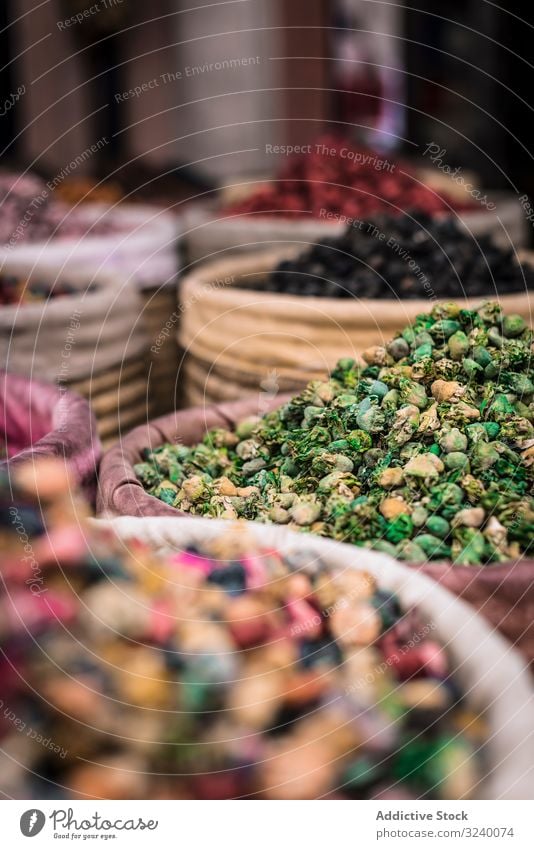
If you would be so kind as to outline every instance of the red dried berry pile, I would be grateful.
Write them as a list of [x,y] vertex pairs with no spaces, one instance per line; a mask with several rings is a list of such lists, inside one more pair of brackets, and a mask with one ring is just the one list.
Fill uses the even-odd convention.
[[372,215],[378,212],[399,213],[404,210],[412,209],[435,214],[472,209],[476,206],[471,201],[463,203],[443,193],[438,193],[422,183],[410,166],[405,163],[386,158],[353,144],[350,140],[332,136],[325,136],[307,146],[310,152],[296,154],[290,158],[274,183],[261,189],[246,199],[223,209],[227,215],[249,214],[309,216],[330,220],[337,215],[340,219]]

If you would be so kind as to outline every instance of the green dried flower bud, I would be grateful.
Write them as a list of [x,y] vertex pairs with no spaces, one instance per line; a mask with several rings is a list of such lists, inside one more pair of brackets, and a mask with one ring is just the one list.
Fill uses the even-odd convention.
[[404,477],[404,474],[402,468],[394,467],[390,467],[379,472],[377,478],[377,483],[382,487],[386,489],[396,488],[402,485]]
[[459,322],[451,319],[443,319],[438,321],[437,321],[431,326],[430,331],[433,337],[437,337],[439,339],[447,339],[457,332],[461,330],[461,326]]
[[361,430],[371,433],[380,432],[384,426],[385,420],[384,412],[376,404],[372,404],[370,399],[364,399],[358,407],[358,412],[356,416],[356,423]]
[[491,327],[488,332],[488,342],[495,347],[499,349],[503,348],[503,340],[498,328],[496,327]]
[[416,543],[410,540],[404,540],[398,544],[396,548],[396,556],[401,560],[413,563],[423,563],[428,559],[426,554],[422,548]]
[[478,565],[482,563],[484,559],[485,549],[485,539],[481,532],[472,528],[467,528],[459,530],[458,537],[453,541],[452,548],[452,553],[454,562],[460,565]]
[[134,471],[136,476],[147,490],[158,485],[162,480],[162,474],[157,470],[153,464],[148,462],[146,463],[139,463],[134,466]]
[[497,362],[492,361],[485,367],[484,372],[484,377],[485,381],[489,381],[494,379],[499,376],[501,370]]
[[396,362],[408,356],[410,352],[410,348],[406,340],[402,337],[398,337],[392,341],[385,347],[388,353]]
[[360,371],[352,359],[339,362],[330,381],[314,381],[278,410],[240,424],[233,432],[218,427],[194,447],[168,445],[143,452],[144,461],[135,468],[147,491],[191,514],[268,521],[385,551],[411,561],[449,557],[468,564],[505,561],[528,551],[534,532],[534,384],[532,334],[517,316],[503,317],[498,304],[486,304],[478,310],[464,310],[455,305],[435,304],[431,315],[419,314],[412,325],[384,347],[376,346],[367,352],[368,365]]
[[411,516],[414,527],[419,528],[424,526],[427,521],[428,517],[428,511],[424,507],[420,506],[416,506],[413,510]]
[[237,434],[229,430],[222,428],[216,428],[207,433],[204,439],[205,444],[216,448],[225,447],[235,447],[239,440]]
[[444,507],[453,508],[453,513],[462,502],[464,499],[464,492],[459,486],[453,483],[443,483],[434,487],[431,492],[429,507],[433,510],[441,509]]
[[415,362],[426,359],[431,357],[432,353],[432,346],[427,343],[418,346],[413,352],[412,357]]
[[472,352],[472,357],[475,362],[480,366],[484,368],[492,362],[492,357],[487,348],[479,345],[475,345]]
[[368,548],[388,555],[396,559],[397,554],[397,550],[396,546],[390,543],[385,540],[377,539],[369,541],[365,544]]
[[208,495],[211,497],[211,492],[204,479],[198,475],[193,475],[183,482],[181,491],[187,500],[192,503],[196,503]]
[[462,488],[465,492],[470,503],[477,504],[481,499],[485,491],[483,484],[477,479],[473,475],[467,474],[460,480]]
[[367,391],[366,395],[375,397],[381,400],[385,397],[389,390],[386,384],[379,380],[370,380],[366,385]]
[[321,515],[321,507],[319,504],[311,502],[299,502],[289,510],[289,514],[293,522],[300,526],[307,526],[318,520]]
[[287,458],[280,466],[281,471],[283,474],[292,478],[297,476],[299,472],[299,468],[296,462],[292,458]]
[[448,381],[455,380],[460,376],[462,369],[462,364],[447,357],[444,356],[434,361],[434,371],[435,377]]
[[502,324],[503,333],[506,338],[514,338],[520,336],[525,330],[527,326],[525,321],[521,315],[515,314],[509,314],[504,316]]
[[173,506],[179,490],[177,486],[169,481],[162,481],[156,488],[154,491],[154,495],[166,504]]
[[277,504],[270,509],[268,514],[270,521],[271,521],[277,524],[287,524],[290,520],[290,512]]
[[534,392],[534,384],[527,375],[523,374],[511,373],[506,376],[506,381],[503,376],[502,382],[507,384],[510,389],[517,395],[521,397],[525,395],[532,395]]
[[430,315],[436,321],[450,319],[457,319],[460,317],[461,313],[460,307],[454,302],[444,302],[433,305]]
[[451,358],[454,360],[461,360],[468,352],[470,344],[467,336],[463,331],[459,330],[450,336],[447,343]]
[[490,421],[485,421],[483,425],[489,439],[494,439],[498,436],[501,429],[499,423]]
[[372,438],[368,433],[360,429],[353,429],[347,435],[347,439],[349,442],[353,451],[364,453],[372,447]]
[[485,510],[480,507],[471,507],[469,508],[465,508],[459,511],[452,519],[452,527],[454,528],[462,526],[475,528],[479,528],[485,520]]
[[390,389],[384,397],[383,397],[381,405],[385,411],[392,411],[396,410],[399,404],[400,398],[399,391],[396,389]]
[[467,425],[464,430],[470,443],[475,444],[480,441],[488,442],[488,432],[485,426],[486,423],[479,423],[477,422],[472,424]]
[[320,406],[320,404],[328,404],[332,402],[336,394],[335,386],[332,381],[325,381],[323,382],[318,382],[314,384],[314,389],[312,403],[315,405]]
[[235,448],[237,456],[244,460],[250,460],[258,457],[260,450],[260,446],[259,442],[253,439],[248,439],[240,442]]
[[266,467],[267,463],[263,458],[255,458],[244,463],[241,470],[243,475],[246,477],[250,477]]
[[399,383],[400,398],[402,405],[412,405],[422,410],[425,409],[428,403],[428,397],[424,386],[411,380],[404,378],[402,378]]
[[506,420],[509,416],[514,414],[514,407],[508,400],[507,396],[501,393],[502,394],[496,394],[493,401],[488,410],[488,415],[496,421],[498,422]]
[[402,331],[401,335],[402,337],[410,347],[415,343],[415,338],[416,334],[412,326],[408,326]]
[[389,355],[384,347],[375,345],[365,349],[362,353],[362,357],[367,364],[374,365],[382,366],[387,364],[389,359]]
[[462,361],[462,368],[464,372],[470,380],[475,380],[483,374],[483,369],[475,360],[468,358],[464,358]]
[[488,301],[481,306],[478,310],[478,314],[484,322],[491,324],[500,323],[502,318],[502,310],[500,305],[496,302]]
[[442,461],[432,453],[426,453],[417,455],[407,462],[404,468],[404,473],[405,477],[413,477],[425,479],[433,479],[438,478],[440,474],[444,469],[444,465]]
[[461,469],[467,471],[469,470],[469,458],[464,452],[454,451],[445,455],[444,460],[446,468],[450,470],[457,470]]
[[430,534],[422,534],[414,537],[414,544],[418,545],[425,553],[426,557],[430,559],[436,559],[447,558],[450,554],[450,548],[442,540],[435,536]]
[[382,461],[384,456],[384,452],[380,449],[370,449],[364,453],[363,458],[363,465],[369,467],[374,468]]
[[[324,408],[319,406],[313,405],[309,405],[304,408],[303,414],[303,426],[308,428],[322,418],[324,412]],[[352,398],[352,403],[354,402],[354,398]]]
[[416,333],[414,344],[417,347],[424,345],[429,345],[431,349],[433,348],[435,343],[433,338],[427,330]]
[[356,397],[352,394],[344,393],[337,395],[333,402],[333,407],[339,409],[347,409],[353,407],[356,403]]
[[252,416],[245,419],[238,424],[236,428],[235,433],[239,440],[245,440],[249,438],[260,421],[260,418],[257,416]]
[[439,516],[434,515],[429,517],[425,524],[430,534],[440,538],[446,538],[450,532],[450,525],[447,520]]
[[478,472],[486,470],[490,468],[499,460],[499,454],[495,447],[494,443],[489,443],[482,441],[477,441],[473,447],[472,456],[473,469]]
[[342,358],[338,361],[334,370],[332,376],[337,378],[336,371],[342,376],[348,372],[350,372],[357,368],[357,363],[353,358],[345,357],[347,358]]
[[444,433],[442,437],[439,440],[439,444],[441,448],[445,453],[458,452],[462,452],[467,449],[468,441],[467,436],[457,428],[451,428],[448,432]]

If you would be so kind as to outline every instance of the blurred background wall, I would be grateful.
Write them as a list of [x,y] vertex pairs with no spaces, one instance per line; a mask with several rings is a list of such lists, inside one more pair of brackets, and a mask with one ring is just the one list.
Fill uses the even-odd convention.
[[[273,167],[272,156],[265,153],[265,141],[294,144],[307,140],[326,126],[353,125],[355,134],[376,147],[404,149],[434,141],[448,149],[448,163],[478,170],[486,184],[501,188],[516,182],[532,164],[528,148],[531,108],[525,105],[533,86],[533,64],[523,57],[532,54],[532,25],[517,22],[531,5],[512,0],[500,9],[496,4],[469,0],[422,0],[417,8],[372,0],[224,0],[152,0],[148,3],[106,0],[110,7],[86,18],[82,25],[60,26],[68,17],[92,7],[89,0],[52,0],[36,5],[30,0],[8,0],[2,4],[1,48],[6,61],[0,76],[2,101],[21,84],[27,93],[0,123],[4,155],[51,172],[103,135],[110,142],[79,170],[110,170],[110,166],[164,170],[186,163],[201,179],[224,180],[236,173],[261,172]],[[140,95],[120,97],[128,90],[151,83]]]

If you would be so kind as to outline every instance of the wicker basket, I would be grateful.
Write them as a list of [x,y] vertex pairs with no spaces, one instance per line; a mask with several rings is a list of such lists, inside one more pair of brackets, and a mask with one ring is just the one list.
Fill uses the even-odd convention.
[[[147,401],[148,345],[146,331],[143,324],[142,303],[138,294],[118,276],[65,272],[60,274],[37,267],[25,274],[25,278],[54,285],[63,278],[77,289],[72,295],[4,307],[0,312],[0,354],[7,370],[32,379],[40,379],[76,390],[90,401],[97,419],[99,434],[105,446],[116,439],[119,434],[144,421],[152,414],[151,404]],[[21,274],[21,265],[18,261],[13,267],[4,262],[3,273]]]
[[179,315],[176,310],[176,281],[171,284],[156,288],[144,288],[140,293],[143,303],[143,317],[149,340],[148,361],[149,365],[148,392],[152,410],[155,415],[161,415],[175,409],[177,403],[176,392],[179,360],[175,337],[175,329]]
[[[43,272],[60,277],[85,275],[97,279],[110,272],[122,280],[128,286],[140,294],[143,315],[150,341],[142,360],[149,370],[148,398],[155,414],[166,412],[173,408],[173,397],[177,365],[177,353],[174,341],[158,345],[156,354],[152,346],[176,310],[176,276],[179,265],[179,218],[160,208],[146,205],[121,203],[117,205],[94,203],[77,209],[87,229],[87,234],[74,238],[51,239],[46,242],[22,243],[9,251],[0,249],[1,266],[41,276]],[[109,234],[94,236],[91,228],[94,223],[109,224]]]

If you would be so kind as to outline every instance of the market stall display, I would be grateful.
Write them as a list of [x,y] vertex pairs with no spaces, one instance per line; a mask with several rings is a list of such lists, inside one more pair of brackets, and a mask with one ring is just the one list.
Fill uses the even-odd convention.
[[[508,643],[490,632],[479,617],[435,584],[378,553],[366,552],[318,540],[304,548],[301,537],[279,530],[209,525],[204,531],[195,521],[170,528],[82,523],[84,506],[72,497],[70,482],[62,467],[20,469],[12,491],[2,481],[0,519],[6,544],[0,605],[5,615],[1,638],[4,661],[2,734],[2,792],[37,799],[61,789],[66,798],[276,799],[463,798],[491,796],[529,798],[532,691],[523,664]],[[26,527],[37,567],[23,560],[19,525]],[[12,509],[19,510],[19,524],[12,523]]]
[[270,184],[250,182],[251,192],[246,198],[222,207],[210,203],[193,205],[184,216],[184,238],[187,261],[191,263],[216,257],[219,252],[256,249],[260,245],[278,247],[308,244],[322,238],[340,235],[348,220],[372,217],[380,213],[397,215],[424,214],[440,217],[453,215],[472,237],[491,233],[505,246],[523,247],[526,239],[525,221],[519,200],[511,194],[477,191],[476,201],[468,191],[459,192],[457,183],[451,180],[438,183],[428,180],[427,171],[400,160],[389,159],[357,146],[349,139],[326,135],[303,147],[303,151],[292,154],[289,150],[286,164]]
[[260,390],[264,384],[277,384],[281,392],[302,389],[310,379],[323,379],[342,356],[358,357],[366,347],[383,343],[435,303],[455,299],[468,310],[480,303],[481,297],[497,298],[505,311],[521,314],[530,325],[532,321],[532,259],[524,253],[521,261],[486,237],[477,244],[465,236],[453,221],[433,222],[425,218],[421,226],[408,218],[396,221],[389,217],[347,228],[340,238],[320,241],[301,255],[264,251],[204,264],[182,280],[179,297],[183,315],[176,334],[182,354],[180,373],[186,405],[232,400]]

